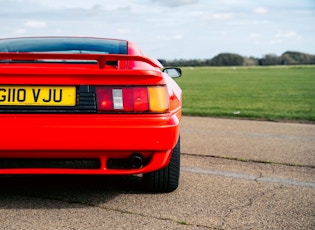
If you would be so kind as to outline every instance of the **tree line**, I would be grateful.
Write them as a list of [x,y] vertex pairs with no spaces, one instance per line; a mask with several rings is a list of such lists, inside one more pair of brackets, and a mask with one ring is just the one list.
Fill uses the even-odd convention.
[[159,60],[163,66],[257,66],[280,65],[300,65],[315,64],[315,55],[308,54],[299,52],[288,51],[279,56],[272,54],[266,54],[263,58],[247,57],[232,53],[221,53],[211,59],[179,59],[171,60],[159,59]]

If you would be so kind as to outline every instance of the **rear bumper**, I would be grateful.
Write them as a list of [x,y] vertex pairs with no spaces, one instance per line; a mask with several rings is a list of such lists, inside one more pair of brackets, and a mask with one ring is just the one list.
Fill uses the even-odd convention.
[[104,115],[42,115],[0,115],[0,125],[1,129],[0,136],[0,150],[77,150],[83,151],[84,150],[164,150],[171,149],[175,146],[179,131],[179,121],[176,115]]
[[[100,160],[100,169],[34,168],[6,168],[0,169],[0,174],[131,174],[144,173],[156,170],[166,166],[170,160],[171,151],[175,146],[179,136],[179,120],[176,114],[129,115],[126,114],[116,115],[75,115],[63,114],[54,115],[44,114],[46,115],[26,114],[6,115],[2,114],[0,117],[0,125],[1,129],[0,138],[0,158],[47,158],[68,158],[75,159],[96,158]],[[119,159],[123,158],[127,158],[134,153],[140,153],[149,158],[149,162],[144,167],[137,169],[107,169],[107,160],[111,158]]]
[[[77,155],[73,155],[73,159],[84,159],[88,155],[90,160],[91,156],[98,156],[92,159],[98,159],[101,165],[97,168],[92,169],[84,168],[77,169],[71,168],[47,168],[43,167],[37,168],[25,168],[27,167],[15,168],[17,167],[12,168],[6,167],[0,168],[0,174],[82,174],[91,175],[95,174],[100,175],[125,175],[140,174],[152,172],[160,169],[168,165],[171,157],[172,151],[168,150],[169,151],[158,151],[152,152],[149,159],[149,163],[144,166],[140,168],[132,169],[133,168],[125,169],[115,169],[107,167],[107,163],[110,158],[107,151],[101,152],[96,152],[84,151],[79,153],[79,156],[84,154],[85,157],[79,157]],[[24,155],[28,155],[27,161],[30,155],[32,158],[38,159],[40,157],[33,156],[34,152],[30,153],[24,152],[16,152],[12,154]],[[127,152],[120,155],[116,155],[115,158],[121,158],[128,159],[132,153]],[[68,156],[70,152],[61,152]],[[55,159],[60,159],[58,154],[53,157],[59,157]],[[41,155],[40,159],[44,159]],[[8,158],[11,160],[15,158]],[[0,162],[3,158],[0,158]],[[20,160],[22,158],[16,158]],[[46,153],[40,152],[44,154]]]

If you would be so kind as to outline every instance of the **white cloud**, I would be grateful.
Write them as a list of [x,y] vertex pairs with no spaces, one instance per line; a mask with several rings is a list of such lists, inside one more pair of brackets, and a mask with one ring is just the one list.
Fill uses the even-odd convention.
[[35,0],[25,0],[31,2],[32,2],[37,5],[43,7],[53,9],[77,8],[84,9],[88,9],[95,8],[95,6],[104,7],[102,6],[107,6],[110,8],[115,8],[121,5],[123,5],[122,4],[121,0],[119,0],[111,1],[110,4],[103,3],[106,1],[94,0],[83,1],[77,0],[53,0],[55,1],[49,0],[39,0],[41,1]]
[[164,5],[172,7],[176,7],[184,5],[195,4],[199,2],[199,0],[151,0],[152,2],[156,2],[161,4]]
[[257,39],[261,38],[261,34],[257,33],[252,33],[248,36],[252,39]]
[[[297,33],[294,31],[280,31],[276,33],[276,34],[268,36],[268,35],[266,36],[270,38],[269,39],[265,39],[261,34],[255,33],[250,34],[250,38],[254,44],[265,45],[269,45],[274,47],[281,46],[287,44],[293,44],[292,42],[298,41],[302,39],[302,36],[301,36]],[[287,48],[290,49],[290,47]]]
[[32,20],[30,20],[26,22],[25,25],[26,27],[35,28],[43,28],[47,26],[46,22],[42,21]]
[[281,31],[279,32],[274,36],[278,39],[287,39],[300,40],[302,38],[299,34],[294,31]]
[[213,15],[213,19],[218,20],[230,20],[233,16],[233,14],[229,13],[217,13]]
[[204,19],[209,20],[223,21],[227,21],[233,19],[234,15],[233,13],[215,13],[211,14],[208,14],[204,16]]
[[25,29],[18,29],[14,32],[17,34],[24,34],[28,31]]
[[263,15],[267,13],[268,11],[269,10],[264,7],[256,7],[258,8],[254,8],[253,12],[256,14],[261,15]]
[[173,37],[175,40],[180,40],[184,37],[182,35],[178,34]]

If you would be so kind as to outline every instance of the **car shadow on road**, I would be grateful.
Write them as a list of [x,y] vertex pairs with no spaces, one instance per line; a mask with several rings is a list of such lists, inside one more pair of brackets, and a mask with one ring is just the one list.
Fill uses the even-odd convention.
[[146,193],[142,184],[142,178],[138,176],[111,176],[79,175],[17,175],[11,176],[0,176],[0,209],[13,208],[19,208],[23,209],[28,208],[32,209],[63,208],[71,208],[75,205],[77,209],[81,204],[84,208],[88,205],[95,206],[101,203],[103,204],[122,194],[137,194]]

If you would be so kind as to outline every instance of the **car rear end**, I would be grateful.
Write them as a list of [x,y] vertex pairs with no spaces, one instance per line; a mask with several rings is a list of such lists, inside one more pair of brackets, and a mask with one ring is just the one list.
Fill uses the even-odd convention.
[[132,43],[126,42],[125,54],[121,53],[121,47],[116,47],[119,53],[108,53],[104,54],[92,53],[20,52],[22,53],[4,52],[0,53],[0,123],[1,129],[0,140],[0,174],[143,174],[155,172],[168,166],[172,156],[172,152],[179,140],[179,126],[181,115],[181,91],[174,81],[164,73],[160,71],[160,65],[155,61],[145,57],[139,53]]

